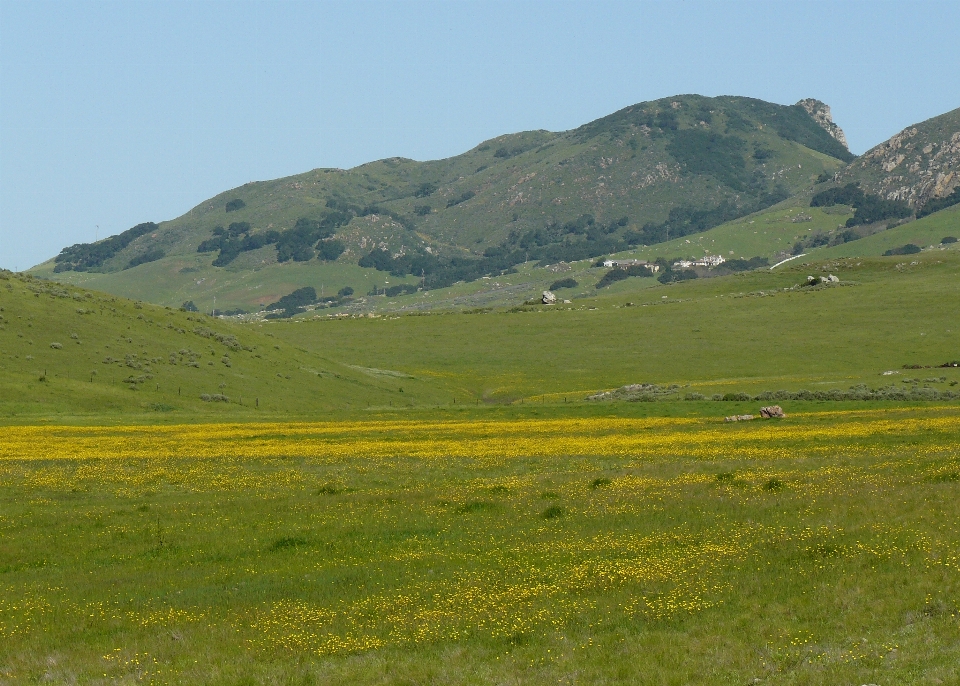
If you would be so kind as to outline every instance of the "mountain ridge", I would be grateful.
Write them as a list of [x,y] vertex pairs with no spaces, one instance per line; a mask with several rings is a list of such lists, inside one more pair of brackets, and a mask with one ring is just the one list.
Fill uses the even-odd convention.
[[574,261],[651,245],[705,231],[811,189],[826,178],[839,182],[858,162],[846,147],[843,131],[833,122],[828,105],[810,98],[789,107],[742,97],[684,95],[636,104],[566,132],[530,131],[497,136],[449,159],[421,162],[395,157],[365,163],[349,170],[319,169],[271,181],[251,182],[204,201],[179,217],[138,233],[99,263],[82,262],[92,244],[73,246],[32,271],[37,274],[123,294],[135,289],[137,297],[170,306],[193,300],[206,307],[256,309],[309,284],[320,295],[350,286],[360,296],[399,288],[411,291],[445,288],[454,283],[503,274],[530,259],[542,264]]

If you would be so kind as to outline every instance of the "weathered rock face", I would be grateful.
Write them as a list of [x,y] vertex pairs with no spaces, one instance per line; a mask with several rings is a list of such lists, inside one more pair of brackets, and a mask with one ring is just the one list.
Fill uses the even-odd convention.
[[842,184],[857,180],[865,190],[890,200],[900,200],[918,209],[931,199],[947,196],[960,184],[960,108],[908,128],[870,150],[836,175],[836,180]]
[[556,296],[552,292],[548,291],[544,291],[542,294],[542,304],[556,304]]
[[797,104],[805,109],[817,123],[835,139],[848,149],[849,147],[844,133],[840,127],[833,121],[831,113],[830,107],[821,101],[814,99],[808,98],[799,101]]

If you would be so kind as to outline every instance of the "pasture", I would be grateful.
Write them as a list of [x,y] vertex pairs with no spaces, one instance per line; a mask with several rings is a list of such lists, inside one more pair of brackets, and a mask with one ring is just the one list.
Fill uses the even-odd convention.
[[730,402],[491,408],[384,413],[329,422],[89,426],[6,426],[0,444],[0,683],[156,684],[541,684],[735,684],[948,683],[960,680],[960,409],[956,404],[786,403],[787,419],[724,424],[717,415],[756,409]]

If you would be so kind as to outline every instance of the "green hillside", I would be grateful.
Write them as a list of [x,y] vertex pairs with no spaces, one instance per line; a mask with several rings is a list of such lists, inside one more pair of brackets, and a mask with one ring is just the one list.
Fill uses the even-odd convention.
[[429,291],[505,272],[528,260],[544,264],[579,260],[690,235],[771,205],[808,188],[822,175],[835,173],[853,156],[800,105],[784,106],[738,97],[707,98],[690,95],[637,104],[574,130],[558,133],[539,131],[499,136],[453,158],[425,163],[396,158],[369,163],[350,170],[322,169],[274,181],[250,183],[205,201],[175,221],[142,224],[105,241],[66,248],[59,257],[31,270],[37,275],[170,306],[193,300],[202,310],[255,310],[304,285],[331,293],[349,285],[359,297],[373,289],[420,282]]
[[[315,416],[319,412],[519,402],[580,402],[593,392],[639,382],[675,386],[674,399],[687,394],[846,389],[859,383],[875,388],[910,380],[943,391],[959,379],[957,369],[904,371],[904,365],[936,366],[960,357],[960,250],[953,244],[911,256],[839,258],[813,262],[806,256],[777,268],[662,285],[654,278],[629,278],[599,290],[592,287],[606,270],[579,263],[567,272],[585,285],[571,304],[402,313],[388,310],[376,316],[298,318],[242,324],[131,301],[6,273],[0,292],[1,410],[5,416],[100,413],[115,414],[143,413],[182,420],[204,415],[241,418],[280,413],[286,416]],[[806,276],[838,275],[841,283],[808,288]],[[389,300],[397,310],[425,297],[420,293]],[[229,395],[230,403],[203,402],[200,395]],[[913,224],[943,222],[946,212]]]
[[822,249],[822,251],[810,254],[818,259],[853,256],[879,256],[890,250],[895,250],[909,244],[927,250],[957,252],[959,244],[954,242],[940,243],[945,238],[960,238],[960,204],[927,216],[866,237],[860,240]]
[[[146,414],[161,422],[163,417],[247,419],[284,412],[314,413],[354,407],[388,406],[396,393],[395,380],[368,374],[318,353],[298,350],[259,329],[234,325],[210,317],[137,302],[0,271],[0,417],[56,416],[64,422],[72,415],[101,417]],[[425,401],[433,397],[431,387],[415,379],[403,379],[409,390]]]

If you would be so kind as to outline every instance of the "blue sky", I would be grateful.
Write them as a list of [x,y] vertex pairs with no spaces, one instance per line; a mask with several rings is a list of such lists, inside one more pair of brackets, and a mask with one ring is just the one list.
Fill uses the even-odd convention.
[[683,93],[746,95],[789,105],[806,96],[827,101],[857,154],[909,125],[960,106],[960,1],[925,2],[734,2],[346,2],[51,2],[0,0],[0,267],[24,269],[55,255],[64,246],[114,234],[140,222],[172,219],[212,195],[249,181],[274,178],[322,167],[348,167],[392,155],[431,160],[454,155],[500,133],[533,129],[566,130],[639,101]]

